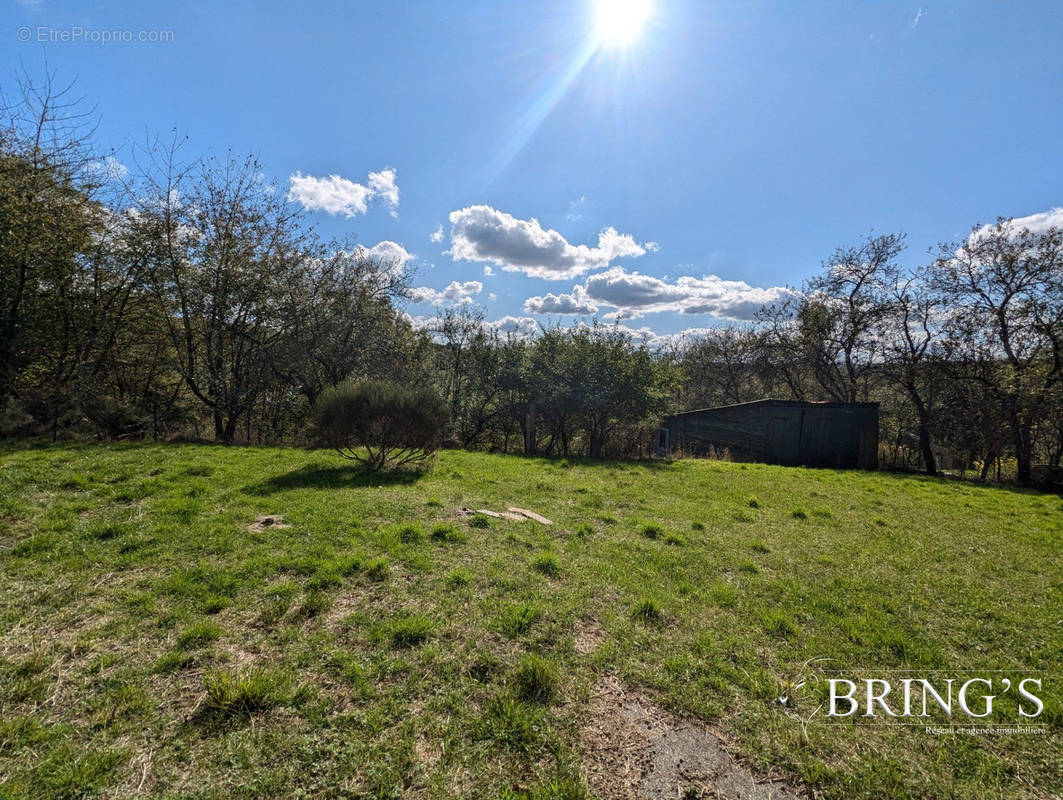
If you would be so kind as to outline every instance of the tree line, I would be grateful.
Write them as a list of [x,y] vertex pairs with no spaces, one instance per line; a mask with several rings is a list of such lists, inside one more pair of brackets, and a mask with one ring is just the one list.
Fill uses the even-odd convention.
[[831,254],[817,274],[747,325],[731,324],[654,348],[616,324],[551,327],[530,338],[501,334],[470,306],[445,309],[429,327],[416,327],[401,308],[412,279],[404,265],[375,258],[353,240],[323,240],[265,179],[255,158],[183,158],[179,140],[143,148],[131,172],[99,152],[65,93],[24,81],[17,97],[4,101],[5,122],[0,132],[0,437],[90,435],[106,438],[192,438],[265,444],[309,442],[315,405],[326,390],[353,379],[436,392],[449,412],[451,445],[500,451],[600,457],[647,457],[658,419],[671,412],[771,397],[881,403],[883,464],[931,472],[954,467],[1030,483],[1035,463],[1059,466],[1063,453],[1063,237],[1060,228],[1023,229],[1010,220],[975,228],[963,241],[941,245],[919,268],[902,267],[903,234],[870,235]]

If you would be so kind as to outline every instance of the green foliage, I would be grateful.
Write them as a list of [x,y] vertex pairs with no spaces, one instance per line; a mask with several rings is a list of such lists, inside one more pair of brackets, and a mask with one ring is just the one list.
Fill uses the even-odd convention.
[[442,444],[448,422],[448,412],[442,399],[431,389],[411,388],[381,381],[344,382],[325,391],[318,399],[315,410],[317,429],[322,441],[345,457],[358,461],[375,470],[399,467],[428,459]]
[[371,560],[365,567],[365,574],[372,580],[379,582],[386,581],[390,573],[390,568],[388,560],[383,557]]
[[450,589],[457,589],[468,585],[471,581],[471,575],[467,570],[461,569],[456,569],[449,573],[446,578],[446,586]]

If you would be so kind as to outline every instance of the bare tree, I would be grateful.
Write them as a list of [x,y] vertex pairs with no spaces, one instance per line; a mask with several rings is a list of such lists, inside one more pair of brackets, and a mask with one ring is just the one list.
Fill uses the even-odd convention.
[[206,160],[188,169],[177,167],[175,147],[168,150],[154,162],[161,167],[138,210],[139,219],[159,243],[154,269],[154,285],[164,321],[177,357],[179,370],[190,391],[211,410],[216,440],[232,442],[241,417],[251,412],[269,369],[267,350],[288,328],[281,301],[291,270],[302,259],[298,214],[263,183],[261,168],[255,159]]
[[943,245],[934,266],[934,284],[949,299],[949,353],[953,362],[964,365],[967,380],[980,384],[999,404],[1009,429],[1017,465],[1017,481],[1024,485],[1030,484],[1036,427],[1053,408],[1054,392],[1063,377],[1063,228],[1033,231],[1019,228],[1009,219],[999,219],[995,225],[974,228],[970,236],[959,245]]
[[882,367],[885,375],[902,388],[916,413],[919,448],[926,474],[935,474],[938,468],[931,437],[936,386],[940,383],[940,372],[934,366],[935,344],[940,340],[945,298],[929,289],[925,270],[904,274],[890,270],[884,302],[888,304],[888,312],[880,318],[879,343]]

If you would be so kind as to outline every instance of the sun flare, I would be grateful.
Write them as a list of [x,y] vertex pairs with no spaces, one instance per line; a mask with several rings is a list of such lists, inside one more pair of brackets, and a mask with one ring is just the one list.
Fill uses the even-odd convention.
[[638,37],[649,18],[652,8],[652,0],[597,0],[595,10],[595,33],[600,43],[607,46],[620,47],[628,45]]

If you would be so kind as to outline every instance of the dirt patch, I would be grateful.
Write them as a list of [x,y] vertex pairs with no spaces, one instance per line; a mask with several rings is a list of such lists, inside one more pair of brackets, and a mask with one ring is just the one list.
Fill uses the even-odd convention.
[[604,634],[594,619],[584,619],[577,624],[574,635],[574,648],[579,655],[587,655],[597,650],[604,641]]
[[275,514],[258,516],[254,522],[248,528],[253,531],[260,531],[272,528],[290,528],[290,524],[286,523],[283,515]]
[[720,800],[800,800],[807,796],[792,783],[756,776],[727,752],[718,736],[702,723],[680,718],[668,712],[640,693],[626,690],[615,677],[606,676],[593,689],[589,713],[580,733],[584,756],[583,772],[590,789],[601,800],[651,800],[692,797]]

